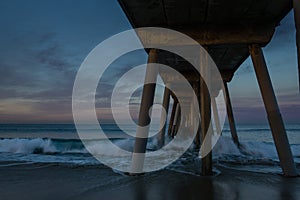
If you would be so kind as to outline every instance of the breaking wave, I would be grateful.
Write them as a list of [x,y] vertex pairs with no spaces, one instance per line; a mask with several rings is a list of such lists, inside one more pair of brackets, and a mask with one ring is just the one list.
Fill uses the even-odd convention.
[[[53,154],[76,153],[81,153],[85,154],[88,153],[84,146],[80,140],[52,139],[44,139],[40,138],[30,139],[24,139],[17,138],[13,139],[0,139],[0,152],[5,152],[27,154]],[[274,143],[262,142],[245,142],[241,143],[241,147],[239,148],[234,144],[230,138],[226,137],[221,137],[216,145],[213,150],[213,158],[217,160],[219,159],[231,157],[246,157],[249,159],[253,158],[260,159],[271,159],[275,161],[279,161],[278,160],[276,149]],[[128,139],[121,139],[113,141],[115,144],[124,149],[128,150],[132,150],[133,142],[135,141]],[[108,141],[100,140],[98,141],[92,141],[87,143],[91,149],[97,153],[101,154],[101,151],[107,151],[107,149],[101,149],[101,143]],[[293,154],[295,158],[300,158],[300,145],[295,144],[291,146]],[[150,142],[147,147],[151,149],[151,146],[155,146],[154,141]]]

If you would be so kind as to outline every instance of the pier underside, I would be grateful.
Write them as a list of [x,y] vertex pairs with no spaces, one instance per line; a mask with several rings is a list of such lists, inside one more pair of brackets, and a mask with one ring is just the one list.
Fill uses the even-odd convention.
[[[120,5],[126,14],[130,22],[134,28],[147,27],[160,27],[175,30],[185,34],[191,37],[205,48],[215,63],[220,72],[225,85],[225,98],[227,102],[227,111],[231,130],[234,142],[239,146],[239,142],[236,133],[234,121],[227,84],[232,78],[235,72],[247,58],[251,55],[265,105],[274,140],[284,174],[288,176],[296,176],[297,174],[283,122],[279,110],[261,48],[267,45],[271,40],[276,28],[294,5],[292,0],[278,0],[274,1],[268,0],[169,0],[119,0]],[[210,122],[211,104],[214,100],[210,99],[198,72],[185,60],[177,55],[161,50],[148,50],[149,56],[149,60],[167,65],[175,69],[185,76],[193,86],[195,93],[200,93],[198,97],[201,116],[201,125],[198,132],[197,137],[204,138]],[[149,89],[149,86],[144,86],[143,97],[148,100],[142,100],[139,125],[145,125],[145,116],[151,106],[150,104],[154,94],[153,88]],[[203,175],[212,175],[212,168],[211,153],[202,159],[202,171]],[[134,152],[139,153],[145,153],[146,140],[137,139]],[[149,35],[153,42],[162,45],[170,45],[170,41],[166,41],[164,37],[159,37],[156,35]],[[172,37],[172,45],[177,46],[188,46],[191,44],[184,44]],[[172,78],[161,74],[166,84],[172,84]],[[174,116],[178,108],[174,107],[172,112]],[[174,123],[177,121],[176,117],[172,116]],[[137,32],[137,35],[146,33]]]
[[[249,55],[248,44],[260,44],[260,46],[264,46],[270,42],[276,27],[292,8],[292,0],[278,0],[274,1],[264,0],[257,1],[253,0],[182,0],[118,0],[128,18],[134,28],[145,27],[160,27],[172,29],[183,33],[198,41],[202,46],[206,47],[210,55],[220,70],[224,74],[233,74]],[[164,55],[165,59],[169,59],[169,55]],[[163,42],[158,39],[158,42]]]

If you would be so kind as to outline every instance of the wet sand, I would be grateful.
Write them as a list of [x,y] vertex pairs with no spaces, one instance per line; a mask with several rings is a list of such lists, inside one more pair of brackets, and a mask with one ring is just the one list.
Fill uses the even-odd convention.
[[27,200],[41,199],[45,200],[50,199],[92,199],[116,200],[120,199],[125,200],[142,200],[146,199],[151,200],[162,199],[166,200],[211,199],[252,199],[270,199],[274,200],[279,199],[300,199],[300,178],[286,178],[279,175],[257,173],[226,169],[218,167],[222,174],[215,177],[203,177],[175,172],[168,170],[164,170],[135,177],[129,177],[114,172],[110,169],[102,165],[96,166],[78,166],[50,164],[21,164],[1,163],[0,170],[0,199],[5,200],[22,199]]

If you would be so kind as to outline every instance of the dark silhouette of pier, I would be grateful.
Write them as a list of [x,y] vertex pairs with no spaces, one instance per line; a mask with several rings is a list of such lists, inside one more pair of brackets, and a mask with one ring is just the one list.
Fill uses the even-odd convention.
[[[300,0],[278,0],[274,1],[264,0],[170,0],[118,0],[121,6],[134,28],[145,27],[160,27],[172,29],[188,35],[204,47],[216,64],[222,76],[224,83],[228,117],[233,140],[235,144],[239,146],[239,142],[234,120],[227,83],[230,82],[236,71],[247,58],[251,57],[263,99],[272,133],[284,175],[289,176],[296,176],[297,174],[287,135],[274,92],[263,53],[262,48],[270,42],[276,29],[282,19],[294,8],[297,33],[297,47],[300,48]],[[159,62],[172,67],[185,75],[193,87],[199,101],[201,121],[195,141],[195,145],[199,146],[204,137],[209,125],[211,116],[211,107],[216,110],[215,100],[210,98],[205,85],[199,74],[193,70],[185,60],[168,52],[157,49],[147,50],[149,57],[149,62]],[[174,100],[167,134],[172,137],[176,134],[177,128],[181,120],[178,116],[180,109],[176,96],[165,88],[163,106],[169,108],[170,95]],[[139,125],[143,126],[149,124],[150,120],[147,113],[153,102],[155,85],[144,85],[139,121]],[[212,157],[211,153],[202,158],[202,175],[212,175]],[[147,139],[136,139],[134,152],[145,153]],[[166,132],[164,127],[160,134],[160,142],[162,146]],[[172,83],[166,75],[160,74],[166,83]],[[300,59],[300,49],[297,55]],[[213,121],[218,121],[217,115]]]

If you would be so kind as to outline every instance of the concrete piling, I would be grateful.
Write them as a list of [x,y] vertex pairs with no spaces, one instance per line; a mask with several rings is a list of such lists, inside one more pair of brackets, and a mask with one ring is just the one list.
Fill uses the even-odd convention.
[[283,173],[286,176],[297,176],[297,172],[290,147],[285,128],[277,102],[272,85],[267,67],[261,47],[257,43],[249,46],[251,56],[255,71],[264,103],[266,110],[274,141],[277,151]]
[[170,137],[172,136],[172,132],[174,121],[176,110],[178,102],[176,98],[173,98],[173,103],[172,110],[169,123],[168,132],[168,136]]
[[232,138],[234,143],[239,146],[239,142],[237,133],[236,128],[233,112],[230,96],[228,88],[227,82],[224,82],[225,91],[224,96],[224,97],[226,100],[226,106],[228,119],[231,133]]
[[[203,77],[200,77],[200,106],[201,126],[201,144],[203,144],[204,140],[207,135],[211,121],[211,100],[208,88],[210,87],[210,82],[208,82],[210,78],[209,73],[210,75],[209,69],[207,69],[207,55],[200,55],[200,65],[201,75],[207,76],[207,82],[204,81]],[[209,176],[213,175],[212,168],[212,151],[210,151],[204,158],[202,155],[202,167],[201,171],[203,176]],[[211,139],[206,141],[211,142]],[[209,147],[212,144],[208,144]]]
[[299,88],[299,92],[300,90],[300,1],[298,0],[293,0],[294,15],[296,31],[296,43],[297,49],[298,65],[298,72]]
[[[146,70],[145,81],[154,82],[150,84],[144,84],[139,115],[138,124],[139,125],[137,131],[134,147],[132,158],[131,169],[131,173],[134,174],[142,173],[143,171],[144,162],[148,136],[149,132],[149,125],[151,120],[149,111],[153,104],[156,84],[152,84],[156,82],[158,73],[158,69],[151,67],[148,65]],[[148,63],[155,63],[157,58],[157,52],[155,49],[151,49],[148,58]]]
[[164,145],[165,141],[165,133],[167,121],[168,112],[169,108],[170,96],[170,91],[166,86],[164,90],[164,96],[163,98],[162,109],[166,110],[164,111],[166,112],[162,111],[160,126],[160,129],[158,141],[158,145],[160,148]]
[[219,117],[217,104],[215,98],[211,98],[211,101],[213,112],[214,121],[217,133],[217,134],[221,134],[222,130],[221,129]]

